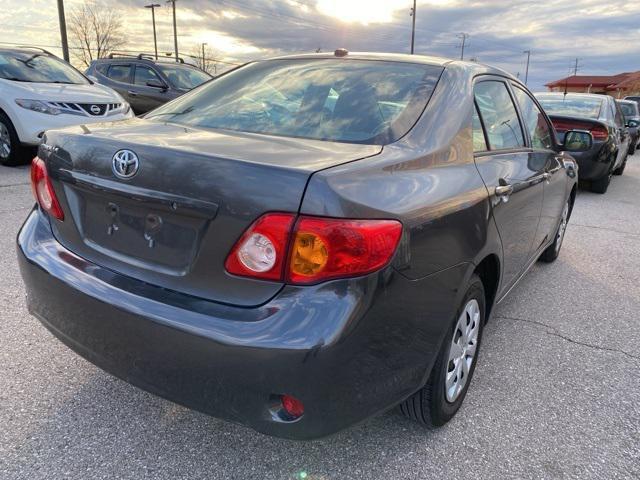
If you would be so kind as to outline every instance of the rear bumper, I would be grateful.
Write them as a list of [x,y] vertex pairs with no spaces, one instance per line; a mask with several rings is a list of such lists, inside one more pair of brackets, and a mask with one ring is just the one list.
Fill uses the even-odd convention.
[[[420,281],[410,281],[390,268],[361,279],[341,280],[312,287],[286,287],[269,303],[257,308],[231,307],[160,289],[115,273],[83,260],[61,246],[53,237],[47,219],[36,209],[31,213],[18,236],[18,255],[22,275],[26,285],[29,310],[57,337],[81,355],[112,374],[153,393],[211,415],[246,425],[264,433],[293,439],[308,439],[326,436],[393,406],[423,386],[456,305],[457,288],[469,266],[463,264]],[[304,402],[305,414],[295,422],[284,422],[276,415],[276,394],[291,394]]]
[[577,162],[579,167],[579,174],[580,180],[597,180],[607,175],[616,159],[614,151],[611,144],[600,142],[594,142],[593,148],[585,152],[572,152],[571,154]]

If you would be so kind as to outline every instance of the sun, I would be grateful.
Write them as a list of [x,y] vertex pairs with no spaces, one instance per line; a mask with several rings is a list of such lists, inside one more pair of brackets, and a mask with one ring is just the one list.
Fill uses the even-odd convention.
[[[374,23],[385,23],[391,21],[395,10],[402,8],[402,4],[408,2],[400,2],[392,0],[319,0],[317,3],[317,9],[324,14],[331,16],[346,22],[358,22],[363,24]],[[409,7],[407,7],[407,12],[409,11]]]

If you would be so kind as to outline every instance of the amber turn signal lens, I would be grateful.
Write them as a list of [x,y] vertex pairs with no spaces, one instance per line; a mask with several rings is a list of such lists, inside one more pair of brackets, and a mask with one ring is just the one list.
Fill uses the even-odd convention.
[[304,232],[296,232],[291,259],[291,271],[296,274],[304,276],[314,276],[321,272],[327,263],[328,255],[327,247],[324,241],[316,234]]

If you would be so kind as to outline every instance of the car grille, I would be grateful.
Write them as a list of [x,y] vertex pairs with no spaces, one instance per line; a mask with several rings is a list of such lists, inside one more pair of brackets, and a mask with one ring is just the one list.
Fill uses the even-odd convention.
[[121,103],[81,103],[59,102],[47,102],[52,106],[57,108],[68,114],[81,115],[95,117],[112,115],[113,114],[120,113],[124,105]]

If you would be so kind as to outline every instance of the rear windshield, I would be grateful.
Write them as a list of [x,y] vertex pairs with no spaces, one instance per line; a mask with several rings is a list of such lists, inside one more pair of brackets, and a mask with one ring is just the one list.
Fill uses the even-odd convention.
[[625,117],[632,117],[637,116],[639,115],[638,110],[638,105],[633,102],[619,102],[620,107]]
[[385,144],[395,141],[410,130],[426,106],[442,71],[442,67],[400,62],[330,59],[291,59],[266,61],[251,64],[221,77],[192,93],[179,98],[148,114],[146,118],[172,122],[191,126],[284,136],[354,143]]
[[208,74],[202,71],[191,67],[175,65],[176,66],[158,65],[156,66],[164,73],[172,87],[181,90],[190,90],[213,78]]
[[89,84],[88,80],[79,72],[72,67],[67,63],[57,58],[43,53],[27,52],[16,52],[0,51],[0,78],[8,80],[23,82],[44,83],[79,84]]
[[536,95],[538,100],[548,114],[575,117],[579,117],[595,119],[599,117],[602,104],[602,100],[597,98],[581,97],[575,97],[560,95],[549,96],[541,95]]

